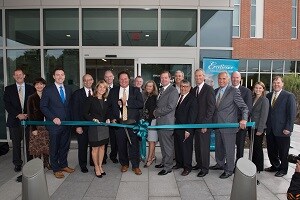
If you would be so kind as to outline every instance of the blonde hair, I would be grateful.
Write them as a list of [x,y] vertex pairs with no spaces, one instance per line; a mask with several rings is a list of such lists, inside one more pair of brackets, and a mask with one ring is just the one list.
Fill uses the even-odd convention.
[[98,81],[94,89],[94,95],[92,96],[97,97],[98,95],[98,91],[97,90],[100,85],[104,85],[106,90],[107,91],[103,94],[102,98],[105,99],[107,98],[108,94],[108,84],[103,80],[99,80],[101,81]]
[[[264,90],[262,94],[262,96],[266,96],[266,88],[264,83],[260,81],[259,81],[254,84],[254,88],[255,88],[256,85],[260,85]],[[253,88],[253,94],[254,98],[256,95],[254,91],[254,90]]]
[[[152,80],[148,80],[145,84],[144,88],[144,92],[146,95],[150,95],[150,96],[154,95],[158,95],[158,89],[156,83]],[[150,83],[154,84],[153,85],[153,91],[149,94],[147,93],[146,88],[146,86]]]

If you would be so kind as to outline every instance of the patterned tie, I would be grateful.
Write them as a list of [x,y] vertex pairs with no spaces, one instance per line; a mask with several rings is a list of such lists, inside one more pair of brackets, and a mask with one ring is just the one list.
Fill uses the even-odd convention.
[[181,103],[183,99],[183,96],[185,95],[180,95],[180,97],[178,103],[176,107],[177,110],[178,108]]
[[[123,108],[122,106],[123,116],[123,121],[126,121],[128,118],[127,109],[126,104],[127,103],[123,102]],[[123,98],[121,99],[127,100],[127,97],[126,90],[124,87],[123,94]]]
[[273,108],[277,99],[277,92],[274,92],[274,96],[271,104],[272,108]]
[[89,88],[88,93],[88,97],[92,96],[91,95],[91,90]]
[[162,88],[164,87],[160,88],[158,97],[157,98],[158,100],[164,91],[164,88]]
[[23,113],[24,107],[24,99],[22,86],[19,86],[19,88],[18,93],[21,106],[22,110],[22,114]]
[[63,86],[58,87],[60,88],[60,92],[59,90],[61,100],[64,104],[65,102],[65,95],[63,90]]
[[222,97],[222,90],[220,90],[216,101],[216,105],[218,108]]

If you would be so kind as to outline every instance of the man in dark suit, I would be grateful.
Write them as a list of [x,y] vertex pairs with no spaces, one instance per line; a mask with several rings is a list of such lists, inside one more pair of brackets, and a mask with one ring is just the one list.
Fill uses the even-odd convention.
[[[21,68],[16,68],[14,71],[13,77],[16,83],[5,87],[5,90],[3,98],[4,100],[5,108],[8,113],[7,121],[6,125],[9,129],[10,137],[12,141],[13,151],[13,157],[14,171],[17,172],[21,171],[23,162],[21,158],[21,142],[23,138],[22,131],[22,127],[20,121],[27,119],[27,103],[28,97],[35,92],[35,88],[32,86],[25,83],[24,80],[26,76]],[[28,129],[25,134],[27,150],[28,148],[29,138]],[[27,152],[27,158],[30,159],[28,151]]]
[[[236,72],[233,72],[231,76],[231,80],[232,86],[240,90],[241,95],[248,108],[249,112],[250,113],[251,113],[252,107],[252,94],[251,90],[245,87],[240,85],[241,79],[241,75],[239,72],[235,71]],[[236,161],[244,155],[244,148],[245,140],[247,132],[247,129],[239,129],[236,136],[236,147],[237,145],[236,154]],[[238,120],[240,121],[242,118],[242,113],[239,109],[238,114]]]
[[[196,114],[196,124],[201,124],[212,123],[213,113],[214,115],[216,101],[215,100],[215,93],[213,88],[204,82],[205,78],[205,72],[201,69],[197,69],[195,72],[195,78],[196,86],[191,92],[197,99],[198,108]],[[203,128],[201,129],[196,129],[194,134],[195,142],[195,155],[197,164],[192,168],[195,170],[201,169],[200,170],[197,176],[200,177],[204,177],[209,172],[210,156],[210,136],[211,130],[209,129]]]
[[[109,137],[110,147],[111,151],[109,156],[113,163],[118,163],[117,154],[118,156],[118,149],[116,137],[116,128],[114,127],[109,127]],[[104,79],[106,83],[107,83],[109,87],[109,92],[114,86],[114,82],[113,84],[114,78],[114,76],[111,70],[106,70],[104,74]],[[105,147],[105,152],[104,157],[103,164],[105,164],[107,159],[107,150],[108,144],[106,144]]]
[[70,128],[67,126],[61,126],[61,121],[67,121],[71,119],[71,110],[70,105],[71,93],[71,89],[64,85],[65,75],[63,68],[56,68],[53,73],[53,77],[55,81],[55,83],[45,87],[42,96],[40,103],[40,107],[47,121],[52,121],[56,125],[47,126],[49,133],[50,143],[49,145],[50,161],[54,174],[55,178],[64,178],[63,172],[71,173],[76,171],[68,166],[67,158],[70,144]]
[[[178,92],[175,87],[172,86],[170,82],[171,78],[171,74],[167,71],[163,71],[160,76],[160,79],[162,86],[159,93],[157,102],[157,106],[153,113],[153,114],[156,119],[157,125],[171,125],[175,123],[175,111],[179,96],[178,97]],[[162,158],[162,162],[154,167],[159,168],[164,168],[157,175],[165,175],[172,172],[173,159],[174,151],[174,144],[173,129],[162,129],[158,131],[158,136],[161,147]]]
[[[219,88],[215,89],[216,97],[216,107],[215,112],[213,118],[214,123],[238,123],[238,109],[242,110],[242,119],[239,123],[241,129],[245,129],[248,117],[248,107],[244,102],[242,98],[239,90],[233,87],[228,85],[230,77],[227,72],[220,72],[218,75],[218,80]],[[215,156],[217,164],[214,166],[210,167],[210,169],[215,170],[224,169],[224,172],[220,176],[221,180],[229,177],[233,174],[234,166],[235,166],[234,162],[236,134],[239,128],[226,128],[224,129],[215,129],[216,139],[216,145]],[[226,165],[224,164],[226,160]]]
[[[89,74],[85,74],[82,78],[84,87],[75,91],[72,96],[72,119],[75,121],[84,121],[83,112],[83,108],[86,101],[89,96],[93,95],[93,91],[92,86],[94,82],[94,81],[93,77]],[[79,165],[83,173],[87,173],[88,171],[87,166],[87,162],[88,140],[88,127],[84,127],[78,126],[80,127],[75,127],[75,132],[77,136],[78,146],[78,155]],[[94,162],[91,159],[91,154],[90,157],[90,162]],[[91,153],[91,148],[90,150],[90,155]]]
[[[108,106],[110,118],[112,123],[121,122],[128,123],[136,121],[137,122],[140,118],[140,114],[139,110],[143,108],[143,99],[141,94],[138,88],[129,86],[130,77],[129,72],[123,71],[118,74],[118,77],[120,86],[112,88],[109,93],[108,98]],[[139,140],[137,134],[131,129],[127,129],[127,134],[125,128],[117,128],[116,131],[116,136],[118,148],[119,156],[119,161],[121,165],[121,172],[125,172],[128,171],[129,165],[129,159],[132,165],[132,169],[136,175],[141,175],[142,173],[139,167],[140,158],[139,151]],[[130,138],[131,143],[128,148],[128,135]],[[128,155],[128,151],[129,149],[129,157]]]
[[[174,136],[175,156],[176,164],[173,169],[183,168],[182,176],[187,176],[191,172],[192,168],[193,141],[193,129],[174,129]],[[197,109],[197,104],[196,97],[190,92],[191,88],[190,82],[186,80],[182,80],[180,86],[180,96],[176,107],[175,116],[175,124],[194,124],[196,119]]]
[[268,155],[270,162],[272,166],[265,169],[265,171],[272,172],[276,172],[275,176],[281,177],[287,174],[288,168],[288,161],[287,159],[289,151],[290,143],[290,136],[293,131],[294,123],[296,116],[296,104],[295,95],[287,91],[283,90],[284,83],[282,77],[278,76],[274,76],[272,84],[273,88],[273,92],[268,93],[266,97],[268,98],[270,105],[268,117],[267,122],[267,127],[266,134]]

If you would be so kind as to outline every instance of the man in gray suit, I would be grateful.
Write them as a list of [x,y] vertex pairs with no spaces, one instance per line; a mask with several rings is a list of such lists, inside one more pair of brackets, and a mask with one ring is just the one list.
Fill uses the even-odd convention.
[[[245,129],[248,116],[248,108],[242,98],[239,90],[238,89],[228,85],[229,80],[229,76],[227,72],[220,72],[218,75],[218,80],[219,88],[215,89],[216,97],[216,107],[213,119],[215,123],[238,123],[238,110],[240,109],[242,112],[242,119],[239,123],[241,129]],[[215,155],[217,164],[209,169],[216,170],[225,170],[220,176],[221,180],[230,177],[233,173],[235,164],[234,163],[235,148],[236,134],[239,128],[226,128],[224,129],[216,129],[215,133],[216,135],[216,148]],[[224,163],[226,158],[226,164]]]
[[[166,125],[164,124],[170,125],[175,123],[175,111],[179,96],[176,88],[172,86],[170,82],[171,78],[171,74],[167,71],[163,71],[160,76],[161,83],[163,87],[160,89],[157,102],[157,106],[153,113],[157,121],[156,120],[157,125]],[[164,168],[157,175],[166,175],[172,171],[173,158],[174,152],[174,144],[173,129],[162,129],[158,130],[158,134],[159,140],[161,146],[162,158],[162,163],[155,166],[157,168]]]

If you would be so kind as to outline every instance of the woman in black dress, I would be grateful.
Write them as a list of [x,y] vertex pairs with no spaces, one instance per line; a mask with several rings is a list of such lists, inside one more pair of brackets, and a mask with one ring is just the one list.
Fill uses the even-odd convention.
[[[93,96],[88,97],[87,101],[84,107],[84,118],[90,121],[105,122],[109,123],[109,120],[107,118],[107,106],[108,86],[104,80],[100,80],[95,86],[95,90]],[[106,174],[102,168],[102,164],[104,156],[105,148],[105,144],[107,144],[109,140],[108,129],[107,127],[94,126],[90,126],[88,131],[89,137],[89,142],[92,148],[92,159],[93,157],[95,175],[99,178]]]
[[[150,80],[146,82],[144,91],[145,97],[144,103],[143,114],[142,118],[147,121],[148,121],[150,125],[157,125],[152,123],[154,119],[153,111],[155,110],[156,106],[157,97],[158,91],[157,87],[154,81]],[[146,168],[150,166],[153,162],[155,159],[155,147],[156,143],[158,140],[157,131],[155,130],[148,130],[148,138],[147,138],[149,146],[148,156],[147,161],[144,166]]]

